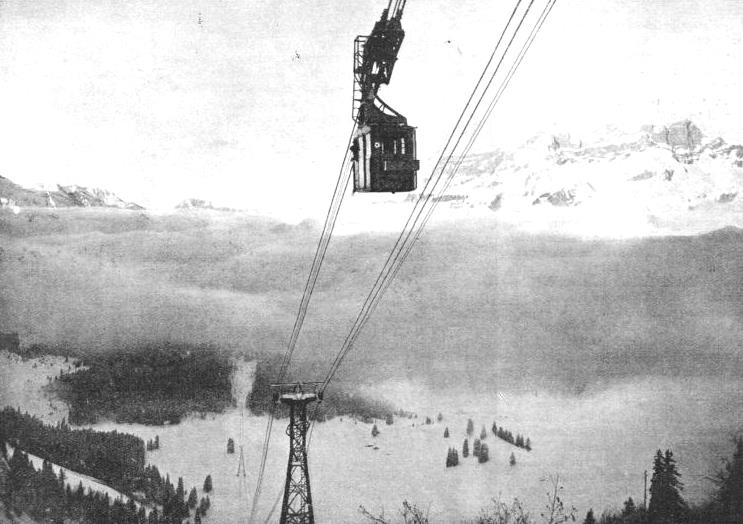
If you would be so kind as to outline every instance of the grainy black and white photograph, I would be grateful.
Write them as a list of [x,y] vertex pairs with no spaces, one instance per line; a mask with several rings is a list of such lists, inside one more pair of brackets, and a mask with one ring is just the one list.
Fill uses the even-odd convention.
[[741,524],[743,513],[743,2],[725,0],[0,0],[0,522],[18,524],[323,524]]

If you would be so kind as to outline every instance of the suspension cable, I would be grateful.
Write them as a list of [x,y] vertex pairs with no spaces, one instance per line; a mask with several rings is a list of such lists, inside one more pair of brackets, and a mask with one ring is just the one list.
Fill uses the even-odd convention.
[[[502,32],[491,57],[483,71],[449,138],[418,201],[423,203],[419,208],[417,204],[407,222],[366,300],[353,326],[334,361],[323,384],[322,390],[327,386],[343,360],[355,341],[366,321],[382,295],[382,288],[386,289],[385,283],[394,269],[407,243],[418,227],[418,223],[423,213],[425,207],[429,204],[440,181],[450,161],[500,68],[509,50],[528,15],[535,0],[531,0],[524,11],[518,24],[512,34],[508,43],[474,107],[470,112],[468,117],[446,159],[443,163],[440,162],[447,150],[452,138],[457,131],[458,125],[464,117],[468,108],[492,62],[521,2],[518,0],[513,12]],[[435,180],[430,191],[426,192],[431,180]]]
[[[354,123],[347,143],[346,150],[329,208],[326,216],[324,225],[308,277],[292,331],[276,382],[282,382],[290,364],[305,319],[312,294],[330,242],[337,218],[350,178],[350,146],[356,131],[356,124]],[[254,522],[258,502],[261,493],[273,422],[276,416],[278,406],[274,405],[269,413],[263,443],[257,481],[248,522]]]

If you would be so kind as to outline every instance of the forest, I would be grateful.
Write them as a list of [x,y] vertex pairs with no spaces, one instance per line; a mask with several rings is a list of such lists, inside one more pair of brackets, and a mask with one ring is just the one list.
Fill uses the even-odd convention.
[[142,346],[126,351],[93,355],[83,358],[84,369],[62,374],[56,382],[59,395],[70,407],[69,422],[73,424],[86,424],[95,423],[101,419],[109,419],[122,423],[137,423],[155,425],[178,422],[186,415],[193,412],[220,412],[234,403],[231,390],[231,379],[232,366],[228,356],[209,346],[197,346],[167,344],[155,346]]
[[145,444],[142,439],[132,435],[115,431],[103,432],[86,429],[73,429],[64,421],[55,426],[45,424],[38,419],[11,408],[5,408],[0,413],[0,442],[9,442],[12,446],[42,458],[69,470],[92,477],[124,494],[146,503],[154,503],[164,507],[183,486],[179,478],[179,489],[174,487],[168,476],[163,477],[155,465],[145,465]]
[[109,496],[96,491],[85,490],[81,483],[74,489],[67,483],[64,468],[56,476],[49,461],[44,461],[41,469],[37,471],[23,450],[16,450],[8,460],[7,480],[0,489],[0,501],[3,505],[5,516],[10,519],[14,515],[27,514],[36,521],[57,524],[72,521],[93,524],[166,524],[179,523],[190,516],[190,510],[194,510],[194,523],[198,524],[210,507],[208,496],[197,505],[195,489],[192,490],[187,500],[181,479],[176,490],[170,485],[160,506],[154,506],[148,511],[144,505],[136,504],[132,498],[125,502],[120,499],[111,500]]

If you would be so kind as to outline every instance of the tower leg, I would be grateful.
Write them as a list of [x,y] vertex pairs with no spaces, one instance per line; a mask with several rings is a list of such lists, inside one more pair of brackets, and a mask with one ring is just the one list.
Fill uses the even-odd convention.
[[290,440],[289,456],[280,522],[282,524],[314,524],[314,520],[306,448],[306,440],[308,425],[306,409],[308,403],[308,399],[300,399],[282,398],[282,402],[288,404],[290,409],[290,422],[287,428],[287,433]]

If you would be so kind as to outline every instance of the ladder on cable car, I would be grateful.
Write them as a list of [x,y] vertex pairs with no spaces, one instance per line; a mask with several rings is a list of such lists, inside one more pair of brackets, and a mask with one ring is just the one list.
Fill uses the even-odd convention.
[[364,47],[369,37],[359,35],[354,41],[354,69],[352,114],[352,119],[356,120],[362,100],[361,78],[364,52]]

